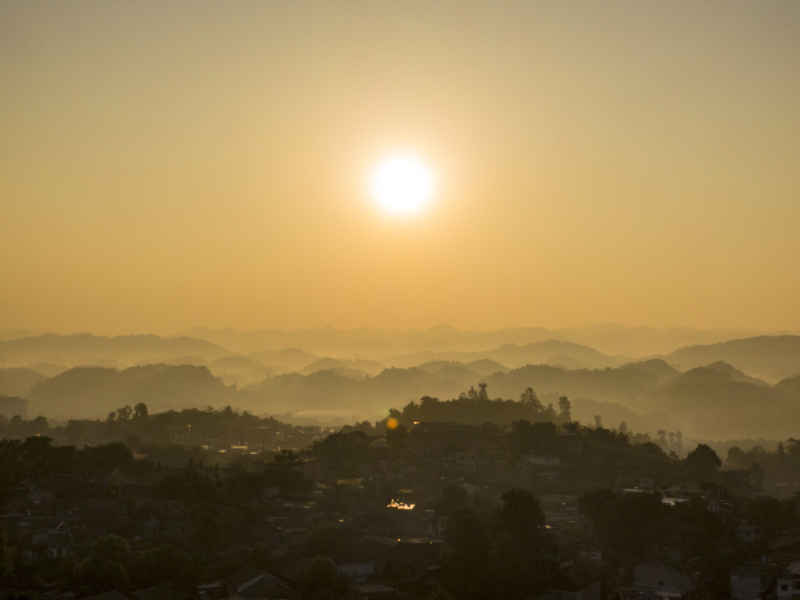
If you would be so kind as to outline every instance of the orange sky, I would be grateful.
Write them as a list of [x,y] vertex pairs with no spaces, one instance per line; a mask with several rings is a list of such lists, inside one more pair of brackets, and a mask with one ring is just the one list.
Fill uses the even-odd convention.
[[[470,329],[520,325],[567,326],[591,322],[773,329],[800,329],[799,207],[800,3],[786,1],[742,2],[537,2],[169,2],[87,2],[19,2],[0,5],[0,88],[4,89],[0,173],[0,328],[24,327],[62,331],[174,331],[195,325],[240,327],[424,327],[443,322]],[[394,219],[380,212],[367,194],[369,171],[381,157],[407,149],[423,156],[437,175],[437,195],[426,212]]]

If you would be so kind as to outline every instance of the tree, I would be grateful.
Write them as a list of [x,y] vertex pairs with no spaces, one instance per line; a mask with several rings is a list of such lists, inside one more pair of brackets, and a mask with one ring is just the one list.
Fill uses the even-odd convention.
[[334,600],[347,597],[350,587],[347,579],[338,573],[335,562],[329,557],[319,556],[314,558],[302,577],[300,584],[300,595],[303,600]]
[[565,423],[572,421],[571,412],[571,404],[567,396],[561,396],[559,399],[559,417],[560,421]]
[[4,526],[0,531],[0,579],[11,575],[14,571],[13,558],[9,550],[7,533]]
[[537,395],[532,387],[528,387],[522,394],[520,398],[521,403],[530,405],[534,408],[537,413],[543,411],[543,406],[539,400]]
[[659,445],[663,448],[667,448],[667,442],[666,431],[662,429],[661,429],[657,431],[658,437],[658,441]]
[[488,566],[490,542],[486,527],[476,512],[468,508],[462,508],[453,512],[449,517],[445,537],[451,553],[445,562],[443,576],[445,584],[458,598],[485,598],[486,584],[489,579]]
[[437,504],[436,509],[439,514],[448,515],[467,506],[469,498],[467,492],[463,486],[455,484],[449,484],[443,489],[441,498]]
[[129,584],[129,578],[127,568],[131,558],[131,550],[127,540],[113,534],[104,536],[96,540],[87,558],[78,565],[75,573],[78,580],[96,591],[106,591],[114,589],[125,589]]
[[120,421],[126,422],[130,420],[133,413],[133,409],[128,405],[118,408],[117,414]]
[[720,459],[714,450],[705,444],[699,444],[687,457],[684,462],[690,474],[695,477],[701,480],[707,480],[712,479],[722,464]]
[[34,419],[32,423],[35,433],[39,434],[47,432],[49,428],[49,424],[47,418],[43,416],[39,416]]
[[135,404],[134,411],[134,418],[138,420],[148,417],[149,412],[146,404],[142,402]]
[[514,488],[502,494],[502,505],[499,512],[500,526],[515,536],[521,536],[532,539],[536,537],[538,533],[545,526],[545,517],[539,501],[527,490]]
[[731,446],[728,451],[726,462],[729,467],[740,467],[743,465],[745,458],[745,453],[740,447],[736,446]]
[[609,490],[597,490],[583,495],[579,501],[579,509],[592,523],[594,535],[606,552],[631,559],[642,557],[663,539],[665,522],[664,515],[666,508],[662,503],[659,495],[642,493],[618,495]]
[[501,496],[502,504],[497,514],[496,546],[492,578],[496,583],[500,597],[509,598],[528,598],[543,590],[556,572],[555,555],[555,544],[545,527],[545,516],[538,500],[527,490],[515,488],[508,491]]

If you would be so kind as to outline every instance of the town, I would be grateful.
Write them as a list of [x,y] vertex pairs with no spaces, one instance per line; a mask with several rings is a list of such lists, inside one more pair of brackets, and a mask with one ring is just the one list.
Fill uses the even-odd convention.
[[800,497],[780,482],[800,471],[800,442],[789,440],[775,451],[733,448],[722,458],[706,443],[682,450],[680,433],[654,436],[595,424],[586,426],[570,419],[568,398],[561,398],[558,408],[542,406],[532,389],[525,390],[518,401],[489,400],[484,386],[445,403],[429,396],[375,423],[361,422],[335,430],[287,424],[226,408],[149,414],[146,404],[120,408],[104,420],[51,425],[44,419],[0,419],[1,507],[0,572],[4,599],[29,599],[292,598],[507,598],[560,600],[726,598],[741,600],[792,598],[800,587]]

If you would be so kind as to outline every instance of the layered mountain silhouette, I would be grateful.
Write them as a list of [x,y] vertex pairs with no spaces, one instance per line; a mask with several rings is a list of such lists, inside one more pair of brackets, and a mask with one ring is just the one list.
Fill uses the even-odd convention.
[[648,408],[659,416],[666,426],[679,427],[691,433],[729,437],[743,436],[749,433],[771,434],[779,437],[790,435],[795,428],[794,418],[800,397],[790,384],[772,386],[766,382],[749,376],[726,362],[716,362],[709,365],[692,369],[667,381],[649,394],[650,404]]
[[[221,378],[227,385],[248,385],[260,382],[267,377],[275,373],[275,369],[266,366],[259,361],[251,357],[239,355],[229,355],[210,362],[208,366],[212,373]],[[185,364],[195,364],[190,361]]]
[[46,379],[44,375],[32,369],[26,368],[0,368],[0,396],[28,396],[30,392],[36,384]]
[[212,360],[230,354],[226,349],[204,340],[185,337],[165,338],[154,335],[133,335],[110,337],[81,334],[65,335],[47,334],[38,336],[15,339],[0,342],[0,364],[11,366],[23,366],[41,362],[72,366],[89,365],[126,366],[141,363],[154,363],[172,360],[178,357],[191,357],[197,360]]
[[154,411],[175,408],[231,405],[258,413],[341,412],[372,418],[427,395],[445,399],[454,397],[483,381],[487,384],[490,397],[518,398],[524,389],[531,386],[545,404],[565,394],[572,400],[574,417],[589,423],[599,414],[607,425],[617,426],[623,420],[636,430],[681,429],[685,434],[709,437],[765,436],[778,438],[793,433],[796,408],[800,400],[800,377],[787,379],[774,386],[750,376],[728,364],[719,362],[680,373],[662,360],[648,360],[605,369],[568,369],[543,365],[530,365],[487,375],[458,362],[433,362],[410,368],[388,368],[373,376],[354,376],[334,370],[320,370],[309,374],[291,373],[271,376],[254,385],[238,389],[227,385],[204,366],[149,365],[121,370],[98,367],[78,367],[36,383],[28,394],[29,414],[62,417],[101,417],[123,405],[144,402]]
[[[679,349],[666,358],[627,362],[589,347],[561,340],[546,340],[525,344],[505,344],[483,351],[445,351],[408,354],[382,362],[352,358],[321,356],[295,347],[244,354],[230,354],[222,346],[191,338],[71,336],[48,335],[0,342],[0,356],[5,362],[49,364],[50,378],[30,369],[0,369],[0,394],[26,397],[30,415],[103,417],[123,405],[144,402],[153,409],[231,405],[261,413],[340,411],[364,417],[383,415],[390,406],[399,408],[426,395],[447,400],[484,381],[492,398],[517,398],[524,389],[532,387],[544,403],[555,402],[561,394],[571,397],[574,416],[588,423],[598,414],[608,426],[623,420],[638,430],[681,429],[686,434],[706,437],[785,436],[794,433],[794,416],[800,397],[800,377],[795,359],[800,348],[800,336],[767,336]],[[80,366],[60,373],[61,365],[77,360],[118,364],[147,362],[151,356],[164,357],[155,363],[125,369]],[[455,336],[451,330],[429,331],[427,336]]]
[[304,374],[311,374],[321,371],[334,371],[348,376],[357,378],[376,375],[384,369],[383,365],[376,361],[357,359],[350,360],[326,357],[315,360],[303,368],[301,372]]
[[800,374],[800,335],[782,335],[780,336],[762,336],[737,339],[714,344],[690,346],[678,349],[665,357],[668,362],[683,370],[721,361],[727,362],[752,375],[772,381],[776,381]]
[[77,367],[35,385],[28,396],[30,414],[41,414],[51,417],[102,417],[122,406],[145,402],[151,411],[224,405],[234,403],[236,399],[234,389],[225,385],[219,378],[214,377],[206,367],[197,366],[147,365],[120,370],[101,367]]
[[281,372],[298,372],[316,360],[321,358],[315,355],[298,348],[284,348],[277,350],[269,350],[251,353],[250,358],[259,362],[263,365],[271,369]]
[[595,368],[615,366],[625,362],[624,359],[604,354],[593,348],[566,341],[552,339],[521,345],[507,344],[486,350],[463,352],[423,352],[399,356],[386,362],[398,367],[408,367],[438,361],[473,363],[477,361],[488,360],[509,367],[519,367],[529,364],[545,364],[569,368]]
[[[390,365],[389,360],[397,356],[433,352],[477,351],[509,344],[521,346],[553,339],[567,340],[601,350],[612,355],[649,356],[666,353],[677,347],[714,342],[753,335],[758,332],[739,330],[701,330],[686,328],[633,327],[616,324],[603,324],[590,326],[554,329],[539,327],[516,327],[482,331],[465,330],[446,325],[417,330],[393,331],[370,329],[345,329],[323,328],[296,330],[239,331],[228,329],[197,328],[185,333],[191,337],[206,339],[238,353],[248,354],[271,348],[303,348],[325,356],[355,356],[368,357]],[[407,364],[392,363],[396,366],[412,366],[434,358],[424,358]]]

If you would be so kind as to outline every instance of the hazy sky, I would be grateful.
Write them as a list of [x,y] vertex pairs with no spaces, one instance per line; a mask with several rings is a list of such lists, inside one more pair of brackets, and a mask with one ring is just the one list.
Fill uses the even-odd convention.
[[[565,326],[597,321],[711,327],[800,328],[800,158],[800,1],[487,2],[333,1],[328,2],[74,1],[9,0],[0,3],[0,68],[2,152],[0,167],[0,326],[68,331],[173,331],[193,325],[253,327],[422,327],[444,322],[470,329],[520,325]],[[400,151],[414,151],[435,171],[438,192],[426,211],[413,217],[384,215],[368,195],[369,171],[381,158]]]

